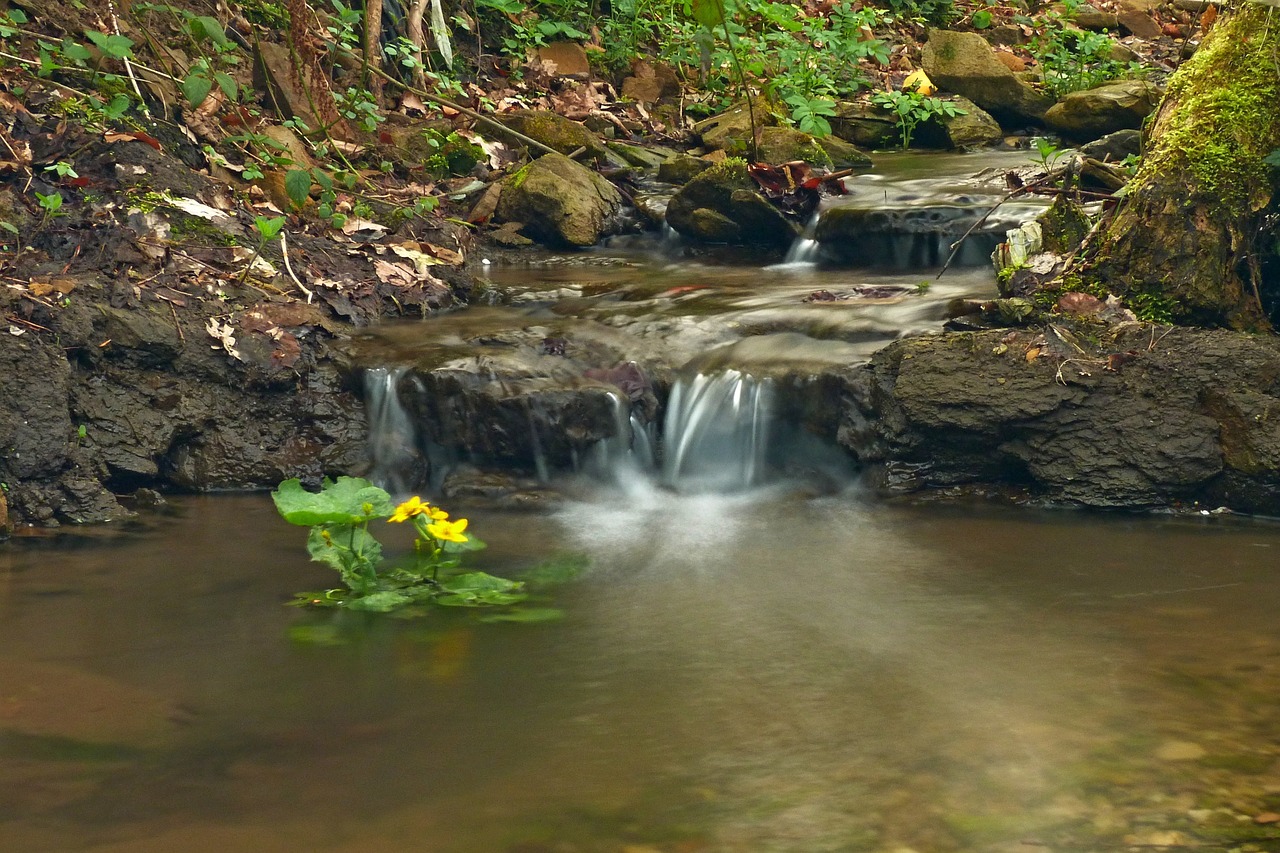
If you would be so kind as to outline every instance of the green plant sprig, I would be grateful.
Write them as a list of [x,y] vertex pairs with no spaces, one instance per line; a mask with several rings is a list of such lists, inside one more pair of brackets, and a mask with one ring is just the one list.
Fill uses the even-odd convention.
[[[462,568],[464,554],[486,547],[469,531],[467,518],[451,520],[448,513],[415,497],[393,506],[389,493],[361,478],[340,477],[335,481],[325,481],[318,492],[305,491],[298,479],[286,480],[271,495],[280,515],[291,524],[308,527],[307,549],[312,559],[336,570],[346,588],[299,594],[294,603],[302,606],[342,607],[354,610],[386,612],[417,604],[462,607],[511,607],[529,598],[522,583]],[[384,570],[382,546],[369,527],[380,520],[395,524],[410,521],[415,533],[414,550],[410,562]]]

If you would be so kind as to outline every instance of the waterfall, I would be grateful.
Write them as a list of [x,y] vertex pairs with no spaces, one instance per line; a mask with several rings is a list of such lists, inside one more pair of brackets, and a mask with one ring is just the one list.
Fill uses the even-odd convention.
[[406,368],[374,368],[366,370],[363,376],[368,423],[368,446],[371,463],[369,476],[371,480],[394,494],[405,494],[417,486],[421,478],[424,462],[418,439],[418,431],[415,423],[401,403],[396,389]]
[[664,428],[663,480],[668,486],[685,491],[723,491],[745,488],[755,484],[763,474],[773,396],[771,383],[734,370],[710,375],[701,373],[677,381],[671,392]]
[[612,437],[597,442],[592,449],[585,468],[596,476],[619,483],[637,476],[646,476],[656,468],[656,457],[651,429],[632,409],[624,395],[609,393],[609,398],[612,403],[615,423],[615,431]]
[[784,259],[783,264],[813,264],[817,263],[820,245],[815,236],[820,214],[815,212],[800,235],[793,243]]

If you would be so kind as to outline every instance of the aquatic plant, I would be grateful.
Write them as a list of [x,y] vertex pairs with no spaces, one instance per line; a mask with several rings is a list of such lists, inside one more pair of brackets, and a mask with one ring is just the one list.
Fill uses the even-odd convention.
[[[312,559],[336,570],[346,588],[302,593],[293,602],[299,605],[385,612],[416,604],[473,607],[498,607],[514,605],[526,599],[525,584],[462,568],[462,555],[486,546],[468,530],[468,519],[451,519],[446,511],[414,496],[394,507],[389,493],[362,478],[340,477],[335,481],[326,480],[318,492],[306,491],[297,478],[285,481],[271,494],[279,513],[289,523],[310,528],[306,547]],[[372,522],[411,523],[416,534],[412,558],[383,569],[382,543],[369,531]]]

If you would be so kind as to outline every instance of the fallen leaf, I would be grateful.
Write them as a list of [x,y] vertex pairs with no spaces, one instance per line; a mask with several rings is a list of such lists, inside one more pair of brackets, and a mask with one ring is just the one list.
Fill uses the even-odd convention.
[[155,137],[140,131],[120,132],[109,132],[104,135],[104,141],[108,143],[113,143],[119,141],[140,141],[151,146],[158,151],[163,151],[162,145]]
[[919,94],[926,96],[932,95],[936,89],[931,80],[923,70],[917,70],[907,76],[902,85],[904,91],[914,88]]
[[1025,358],[1026,362],[1032,362],[1042,354],[1041,348],[1033,346],[1026,351]]

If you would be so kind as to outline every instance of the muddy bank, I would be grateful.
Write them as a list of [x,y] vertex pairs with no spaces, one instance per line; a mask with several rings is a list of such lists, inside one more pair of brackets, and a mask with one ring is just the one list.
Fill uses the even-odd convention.
[[[904,340],[885,348],[867,365],[844,375],[845,407],[839,438],[887,493],[1009,485],[1048,501],[1108,508],[1143,508],[1189,505],[1270,514],[1280,513],[1280,340],[1226,331],[1129,324],[1090,345],[1065,330],[957,333]],[[1080,345],[1081,351],[1061,352],[1069,345]]]

